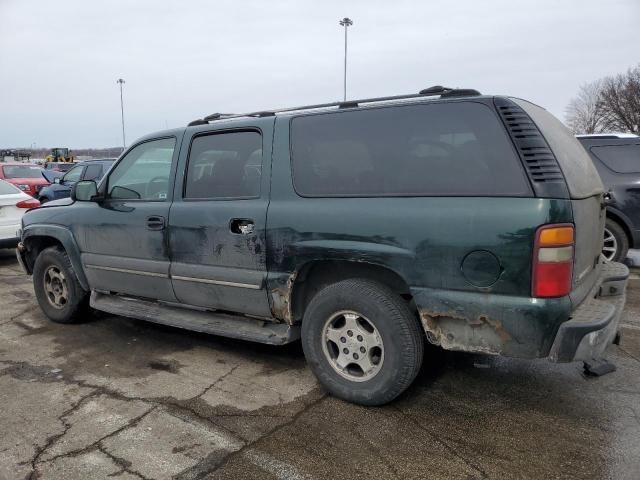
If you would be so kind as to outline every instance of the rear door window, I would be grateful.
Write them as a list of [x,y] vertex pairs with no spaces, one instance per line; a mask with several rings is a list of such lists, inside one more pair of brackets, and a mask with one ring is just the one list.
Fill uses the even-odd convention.
[[88,165],[85,171],[83,179],[87,180],[95,180],[102,176],[102,165],[98,164],[93,164],[95,165]]
[[617,145],[615,146],[597,146],[591,148],[591,152],[607,166],[611,170],[618,173],[640,173],[640,145]]
[[520,162],[501,123],[491,109],[477,102],[440,103],[376,108],[296,117],[292,120],[291,135],[292,166],[295,190],[302,196],[419,196],[442,195],[487,196],[522,196],[530,193],[529,185]]
[[261,134],[255,131],[241,131],[210,134],[194,138],[190,150],[184,198],[201,199],[257,198],[260,194],[260,187],[262,156],[262,141]]

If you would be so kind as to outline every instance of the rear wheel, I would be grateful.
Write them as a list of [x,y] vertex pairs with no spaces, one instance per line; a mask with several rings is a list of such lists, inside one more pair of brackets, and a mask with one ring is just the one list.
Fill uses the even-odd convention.
[[602,253],[606,260],[620,262],[624,261],[627,255],[629,247],[629,241],[625,231],[618,223],[611,219],[607,218],[605,226],[603,248]]
[[384,285],[366,279],[349,279],[329,286],[320,291],[310,302],[305,312],[302,327],[302,345],[309,365],[325,389],[334,396],[363,405],[380,405],[390,402],[408,388],[417,375],[422,363],[424,344],[423,332],[416,316],[412,314],[404,300]]
[[33,273],[34,290],[40,307],[50,320],[60,323],[75,323],[81,321],[89,311],[89,293],[83,289],[78,281],[68,256],[64,251],[57,247],[49,247],[40,252],[34,264]]
[[46,197],[39,197],[39,200],[41,204],[43,204],[49,201],[50,200]]

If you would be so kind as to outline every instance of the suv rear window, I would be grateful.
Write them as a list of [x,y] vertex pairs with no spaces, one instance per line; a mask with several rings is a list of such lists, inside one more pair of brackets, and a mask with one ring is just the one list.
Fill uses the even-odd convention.
[[596,169],[585,149],[570,130],[559,120],[544,109],[534,104],[524,100],[512,98],[514,102],[522,108],[531,118],[543,135],[553,152],[563,173],[568,188],[572,198],[577,199],[586,198],[605,191]]
[[591,152],[607,166],[611,170],[618,173],[640,173],[640,145],[617,145],[615,146],[599,146],[591,148]]
[[528,194],[530,190],[520,162],[503,127],[496,116],[488,107],[476,102],[441,103],[374,108],[362,110],[300,116],[292,119],[291,136],[292,165],[295,190],[302,196],[418,196],[441,195],[490,196],[520,196]]

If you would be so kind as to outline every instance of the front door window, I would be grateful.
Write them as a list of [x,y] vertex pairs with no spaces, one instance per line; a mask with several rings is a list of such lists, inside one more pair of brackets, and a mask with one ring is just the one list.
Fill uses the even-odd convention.
[[175,138],[168,138],[145,142],[133,148],[116,166],[109,176],[107,188],[107,196],[112,199],[133,200],[162,201],[166,200],[168,196],[172,161],[175,145]]

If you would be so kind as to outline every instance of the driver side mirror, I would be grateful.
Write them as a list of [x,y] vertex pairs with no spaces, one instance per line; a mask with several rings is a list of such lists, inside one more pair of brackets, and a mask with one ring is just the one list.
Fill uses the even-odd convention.
[[60,177],[56,177],[55,179],[54,177],[54,182],[52,183],[59,184],[61,183],[61,179]]
[[71,191],[71,196],[72,200],[77,201],[94,201],[95,197],[98,195],[96,182],[92,180],[84,180],[76,183]]

